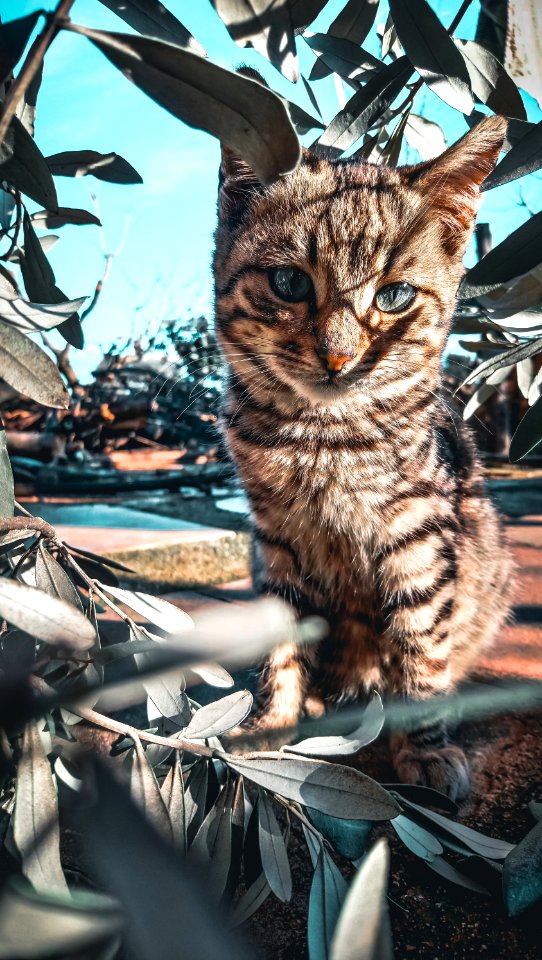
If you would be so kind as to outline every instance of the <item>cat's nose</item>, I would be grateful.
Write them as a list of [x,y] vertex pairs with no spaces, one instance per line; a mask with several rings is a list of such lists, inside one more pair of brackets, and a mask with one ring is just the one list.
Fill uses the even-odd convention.
[[352,355],[329,353],[320,353],[320,357],[323,364],[329,373],[336,374],[340,372],[348,361],[352,359]]

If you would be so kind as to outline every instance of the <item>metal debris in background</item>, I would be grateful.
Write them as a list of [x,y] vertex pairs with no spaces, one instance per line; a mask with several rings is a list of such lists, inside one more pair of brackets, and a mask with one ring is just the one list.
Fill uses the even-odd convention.
[[[92,381],[87,386],[79,383],[71,368],[62,370],[71,385],[73,402],[70,410],[50,410],[20,396],[4,384],[0,384],[0,408],[4,420],[14,473],[19,489],[26,493],[82,493],[90,488],[96,494],[136,489],[140,490],[192,488],[207,490],[216,482],[224,483],[232,473],[217,432],[217,417],[223,371],[216,340],[204,317],[188,323],[170,321],[158,335],[108,348],[94,372]],[[66,355],[58,364],[70,365]]]

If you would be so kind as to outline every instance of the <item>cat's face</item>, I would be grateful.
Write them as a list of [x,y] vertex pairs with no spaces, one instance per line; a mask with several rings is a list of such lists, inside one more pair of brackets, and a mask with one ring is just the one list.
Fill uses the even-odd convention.
[[[225,177],[221,192],[215,261],[217,330],[225,355],[241,380],[298,396],[315,404],[336,403],[338,399],[396,396],[424,378],[431,384],[437,373],[462,270],[461,259],[472,229],[479,184],[495,162],[504,134],[504,122],[491,117],[489,139],[477,176],[471,134],[460,143],[464,157],[457,158],[458,145],[436,163],[401,170],[355,162],[332,164],[306,155],[298,170],[275,185],[262,189],[239,160],[226,156]],[[466,176],[465,159],[471,168]]]

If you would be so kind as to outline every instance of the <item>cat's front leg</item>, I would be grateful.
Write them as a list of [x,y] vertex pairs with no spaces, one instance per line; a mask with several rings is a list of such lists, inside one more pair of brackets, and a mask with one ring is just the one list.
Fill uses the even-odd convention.
[[[454,608],[456,585],[452,565],[435,563],[429,569],[421,587],[420,570],[409,576],[409,570],[416,572],[415,566],[408,567],[403,556],[399,575],[395,576],[396,593],[389,591],[384,611],[386,626],[384,638],[393,666],[390,671],[388,686],[390,692],[409,701],[423,702],[434,696],[450,693],[453,688],[451,661],[453,650],[450,623]],[[445,793],[455,800],[465,798],[470,788],[468,762],[462,749],[451,742],[446,722],[419,721],[392,736],[390,742],[395,769],[402,782],[426,785]]]

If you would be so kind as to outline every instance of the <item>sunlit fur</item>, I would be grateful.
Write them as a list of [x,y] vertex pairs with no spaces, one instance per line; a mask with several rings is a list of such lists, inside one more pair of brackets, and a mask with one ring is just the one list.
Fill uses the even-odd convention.
[[[316,693],[324,703],[353,698],[372,690],[421,698],[452,690],[496,633],[507,614],[511,566],[496,513],[485,495],[470,431],[450,409],[451,399],[441,387],[441,358],[449,330],[466,247],[478,204],[479,186],[496,161],[505,133],[505,121],[493,116],[433,163],[397,169],[355,161],[330,162],[306,154],[297,171],[270,187],[262,188],[240,160],[224,150],[215,259],[217,332],[230,369],[221,425],[250,502],[254,523],[254,574],[257,588],[286,597],[301,613],[318,612],[328,620],[331,632],[316,650],[277,649],[264,669],[260,726],[294,727],[309,696],[313,713]],[[402,778],[433,784],[457,796],[468,789],[463,753],[433,733],[394,739],[395,765]],[[312,302],[285,303],[272,293],[267,270],[279,266],[296,266],[311,276],[315,294]],[[382,285],[405,280],[418,290],[415,299],[403,312],[383,313],[375,305],[375,294]],[[338,376],[328,374],[320,354],[352,355]]]

